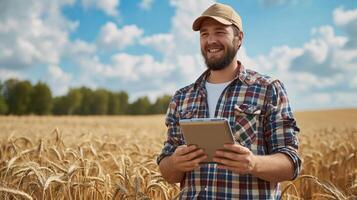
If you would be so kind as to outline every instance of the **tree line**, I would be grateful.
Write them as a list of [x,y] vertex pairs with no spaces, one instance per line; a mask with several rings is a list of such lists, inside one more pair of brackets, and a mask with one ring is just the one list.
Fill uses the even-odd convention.
[[30,81],[26,80],[9,79],[4,82],[0,82],[0,115],[28,115],[32,114],[37,115],[136,115],[159,114],[165,113],[171,98],[169,95],[165,95],[158,97],[154,103],[151,103],[147,96],[141,97],[129,104],[129,95],[126,91],[113,92],[106,89],[98,89],[94,90],[87,87],[71,88],[66,95],[53,97],[50,89],[46,83],[42,82],[38,82],[33,86]]

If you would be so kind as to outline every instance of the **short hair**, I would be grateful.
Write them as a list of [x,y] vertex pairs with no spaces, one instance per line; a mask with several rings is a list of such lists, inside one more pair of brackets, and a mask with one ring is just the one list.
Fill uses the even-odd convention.
[[238,36],[240,31],[238,27],[234,25],[231,25],[232,28],[234,33],[234,36]]
[[[231,26],[233,30],[234,35],[235,37],[239,37],[240,30],[237,26],[233,25],[231,25]],[[239,50],[240,48],[242,44],[243,43],[241,43],[238,48]]]

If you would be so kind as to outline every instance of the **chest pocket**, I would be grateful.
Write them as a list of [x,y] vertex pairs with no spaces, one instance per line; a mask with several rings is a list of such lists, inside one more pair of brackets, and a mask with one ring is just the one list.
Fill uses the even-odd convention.
[[198,115],[198,111],[197,107],[191,107],[193,108],[182,110],[183,111],[179,111],[179,119],[187,119],[196,118],[200,117]]
[[257,139],[258,130],[260,121],[262,119],[261,110],[259,107],[245,104],[239,105],[236,104],[234,107],[235,125],[235,131],[234,136],[235,140],[241,144],[242,145],[249,148]]

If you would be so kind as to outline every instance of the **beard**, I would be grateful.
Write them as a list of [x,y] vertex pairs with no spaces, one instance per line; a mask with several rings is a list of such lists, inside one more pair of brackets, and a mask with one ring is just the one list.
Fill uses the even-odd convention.
[[[233,45],[233,44],[227,46],[227,49],[223,56],[222,56],[218,58],[213,58],[209,59],[207,55],[207,51],[203,48],[201,48],[201,53],[204,58],[207,68],[214,71],[221,70],[229,66],[229,65],[233,60],[239,48],[235,49]],[[233,42],[234,44],[234,41]]]

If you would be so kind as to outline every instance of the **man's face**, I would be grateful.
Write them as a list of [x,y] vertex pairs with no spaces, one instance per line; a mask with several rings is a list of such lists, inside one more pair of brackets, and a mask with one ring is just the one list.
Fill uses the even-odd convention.
[[207,67],[211,70],[220,70],[225,68],[231,63],[237,52],[239,47],[237,46],[240,44],[240,40],[238,36],[234,36],[234,32],[231,26],[227,26],[220,23],[212,19],[208,18],[202,22],[200,30],[200,38],[201,52],[205,60]]

